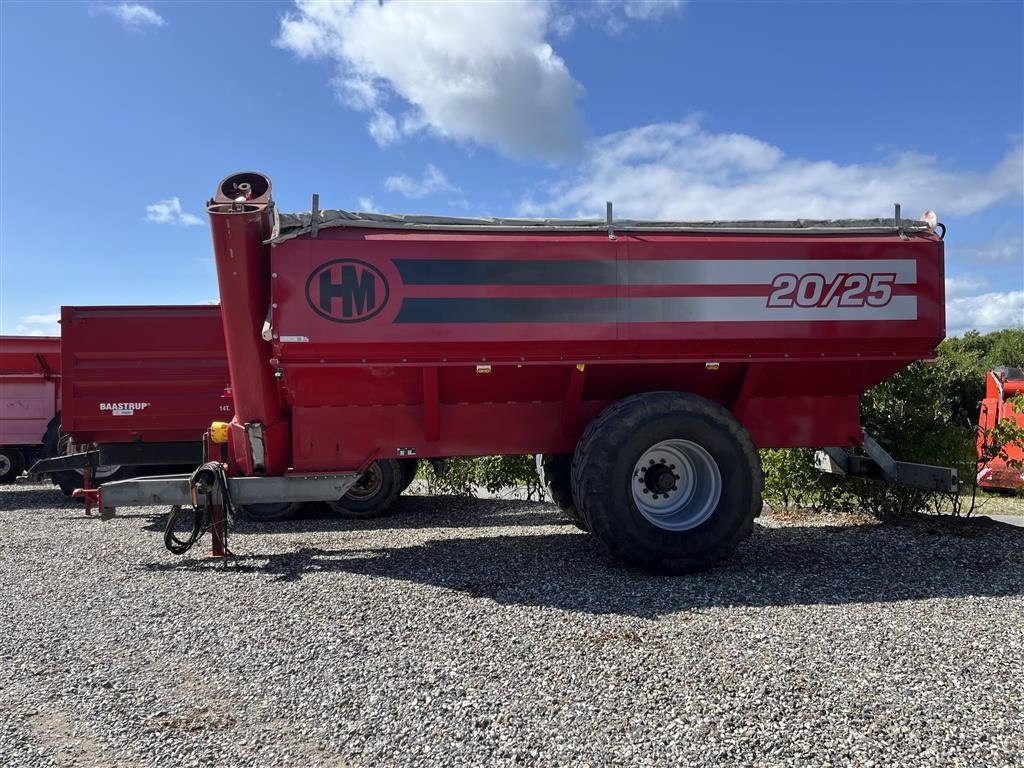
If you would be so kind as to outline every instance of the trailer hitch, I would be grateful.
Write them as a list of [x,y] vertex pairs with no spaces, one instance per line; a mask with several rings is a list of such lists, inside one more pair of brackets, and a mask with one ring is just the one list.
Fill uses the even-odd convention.
[[86,517],[93,517],[92,510],[94,506],[99,507],[100,503],[100,488],[93,488],[85,487],[72,490],[72,498],[81,499],[84,503],[84,512]]
[[818,470],[826,473],[847,475],[934,492],[955,493],[959,491],[960,485],[957,470],[953,468],[898,461],[891,456],[868,432],[864,430],[862,446],[867,456],[855,455],[840,447],[827,447],[815,452],[815,465]]

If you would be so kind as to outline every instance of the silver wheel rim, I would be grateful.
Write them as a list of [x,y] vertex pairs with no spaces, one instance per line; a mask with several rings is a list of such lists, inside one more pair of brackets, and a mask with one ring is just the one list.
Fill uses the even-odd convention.
[[0,475],[5,475],[10,472],[13,467],[13,462],[8,456],[4,454],[0,454]]
[[350,488],[343,498],[352,501],[362,502],[373,498],[379,493],[383,485],[383,474],[379,462],[374,461],[370,466],[357,483]]
[[[93,480],[102,480],[108,478],[118,471],[122,467],[119,465],[104,465],[96,467],[93,471]],[[78,470],[78,473],[84,477],[84,470]]]
[[657,527],[668,531],[686,531],[701,525],[712,515],[721,498],[722,486],[721,473],[715,460],[702,446],[688,440],[672,439],[657,443],[644,452],[636,463],[630,479],[630,487],[633,500],[643,517]]

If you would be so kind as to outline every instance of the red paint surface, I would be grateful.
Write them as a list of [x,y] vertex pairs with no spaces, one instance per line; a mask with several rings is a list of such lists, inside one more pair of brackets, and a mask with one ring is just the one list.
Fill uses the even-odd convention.
[[60,339],[53,337],[30,337],[0,336],[0,446],[34,446],[42,443],[48,424],[60,408],[61,386]]
[[[985,398],[982,402],[979,415],[979,427],[978,450],[979,462],[978,485],[983,488],[1001,490],[1014,490],[1024,486],[1024,448],[1013,444],[1002,447],[1006,457],[996,457],[987,461],[983,461],[986,444],[985,432],[992,429],[1000,420],[1008,419],[1019,425],[1024,426],[1024,413],[1013,408],[1006,400],[1024,393],[1024,379],[1008,378],[993,370],[987,377]],[[1020,462],[1015,467],[1012,462]]]
[[[333,228],[240,254],[225,247],[218,218],[234,218],[244,227],[244,213],[214,213],[214,241],[225,313],[237,311],[249,319],[237,332],[251,337],[269,304],[275,341],[269,353],[252,343],[229,350],[233,381],[279,370],[275,395],[261,395],[269,419],[280,401],[290,429],[289,469],[296,472],[353,470],[410,449],[423,457],[572,451],[586,424],[607,405],[635,393],[665,389],[697,393],[735,409],[759,447],[850,445],[862,440],[857,399],[865,390],[915,360],[931,357],[944,334],[943,246],[935,235],[918,235],[904,242],[897,235],[621,234],[612,242],[606,234],[407,231]],[[535,322],[527,315],[510,322],[399,322],[405,300],[513,299],[640,301],[659,298],[748,298],[758,319],[630,322],[621,314],[596,322]],[[667,269],[699,261],[721,266],[741,260],[762,262],[768,278],[752,282],[743,278],[700,284],[684,280],[620,281],[616,284],[474,284],[405,285],[396,260],[442,261],[578,262],[583,275],[596,262],[613,262],[620,276],[647,262],[664,262]],[[909,299],[917,304],[913,318],[826,320],[823,312],[795,322],[765,311],[776,262],[815,261],[808,273],[869,274],[876,262],[895,260],[913,265],[914,280],[893,286],[893,302]],[[387,281],[387,303],[341,323],[341,303],[317,309],[325,264],[364,263]],[[262,278],[253,270],[250,285],[238,285],[228,267],[239,262],[269,264],[270,295],[260,296]],[[233,472],[245,471],[247,449],[240,426],[232,431]],[[328,270],[331,281],[340,279],[340,266]]]
[[[99,443],[199,441],[213,420],[231,420],[232,402],[226,391],[229,380],[219,307],[215,306],[124,306],[116,307],[62,307],[63,430],[71,435],[76,443]],[[134,412],[118,414],[103,405],[146,403],[144,408],[119,409]]]

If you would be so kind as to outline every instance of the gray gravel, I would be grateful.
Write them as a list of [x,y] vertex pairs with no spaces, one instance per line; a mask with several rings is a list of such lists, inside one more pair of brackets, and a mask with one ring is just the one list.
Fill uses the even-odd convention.
[[340,521],[325,514],[274,526],[241,525],[231,539],[239,564],[226,570],[206,560],[176,558],[162,549],[159,509],[146,509],[106,523],[84,518],[51,489],[21,484],[0,489],[0,764],[5,766],[238,765],[666,765],[911,765],[1020,766],[1024,760],[1024,530],[986,521],[962,529],[924,523],[901,528],[767,519],[732,561],[714,572],[694,577],[655,578],[627,570],[610,561],[592,538],[561,522],[552,506],[521,501],[403,498],[393,518],[367,522]]

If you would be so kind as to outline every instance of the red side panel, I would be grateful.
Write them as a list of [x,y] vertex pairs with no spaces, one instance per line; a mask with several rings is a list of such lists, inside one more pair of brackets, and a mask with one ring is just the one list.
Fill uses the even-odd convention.
[[24,337],[2,336],[0,340],[0,446],[29,446],[41,444],[48,425],[59,407],[60,387],[60,339],[52,337]]
[[119,307],[62,307],[62,320],[64,391],[61,427],[79,443],[191,441],[200,439],[213,420],[230,420],[233,409],[227,391],[228,373],[219,306],[123,306]]
[[943,244],[931,235],[902,240],[897,235],[623,234],[613,241],[603,234],[378,231],[336,228],[286,241],[273,247],[271,291],[274,358],[292,414],[293,466],[298,471],[353,469],[376,456],[396,456],[409,449],[422,456],[571,451],[588,420],[610,403],[634,393],[663,389],[693,392],[725,404],[741,418],[760,447],[843,445],[860,442],[858,396],[911,361],[932,356],[944,333]]

